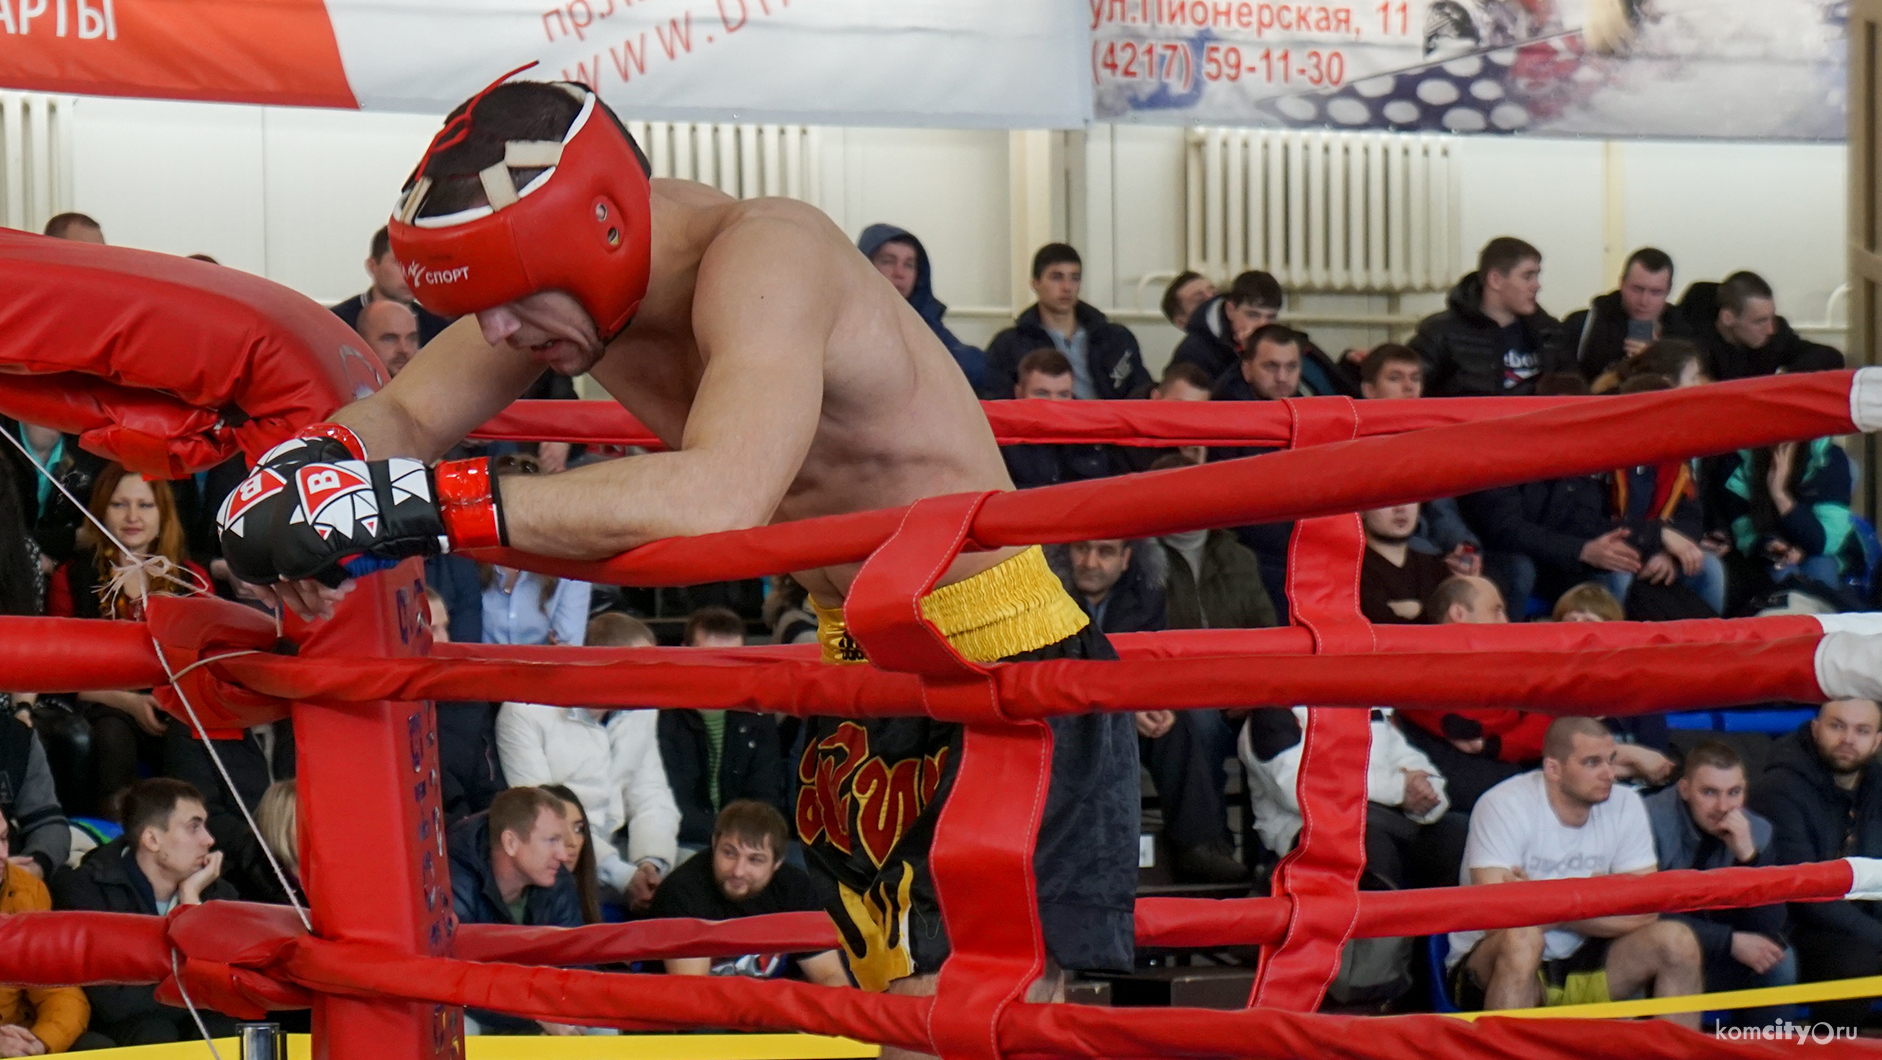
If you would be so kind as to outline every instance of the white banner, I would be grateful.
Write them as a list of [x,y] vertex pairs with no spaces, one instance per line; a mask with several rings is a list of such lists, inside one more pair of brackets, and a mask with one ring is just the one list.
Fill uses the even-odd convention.
[[1084,12],[1071,0],[560,0],[472,0],[447,5],[329,0],[327,7],[350,86],[361,108],[443,112],[506,70],[535,59],[542,64],[527,76],[550,76],[589,83],[627,120],[771,122],[960,127],[1080,127],[1090,116],[1089,82],[1083,65]]

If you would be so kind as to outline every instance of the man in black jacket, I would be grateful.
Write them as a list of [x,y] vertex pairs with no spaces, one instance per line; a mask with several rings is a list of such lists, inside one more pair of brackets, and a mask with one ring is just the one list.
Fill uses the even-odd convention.
[[[768,715],[734,710],[662,710],[656,727],[662,762],[682,819],[677,840],[683,849],[701,850],[710,844],[715,820],[723,807],[736,799],[747,798],[767,802],[791,819],[789,779],[775,719]],[[705,607],[689,616],[683,636],[686,647],[732,648],[744,645],[744,622],[734,613],[723,607]]]
[[372,282],[367,291],[328,308],[349,326],[357,331],[360,314],[367,304],[388,299],[411,307],[417,317],[419,346],[426,344],[453,321],[427,311],[417,304],[404,276],[403,268],[391,251],[388,227],[382,226],[373,235],[364,268]]
[[1695,283],[1685,292],[1679,306],[1693,337],[1707,355],[1706,371],[1713,379],[1721,381],[1786,372],[1832,370],[1846,366],[1842,354],[1834,348],[1805,340],[1775,310],[1774,294],[1768,283],[1755,273],[1740,270],[1721,283]]
[[[1800,864],[1853,856],[1882,857],[1882,765],[1875,757],[1882,744],[1882,707],[1870,700],[1840,700],[1822,704],[1817,717],[1774,745],[1768,766],[1753,793],[1752,806],[1773,824],[1775,861],[1780,864]],[[1811,982],[1882,975],[1882,902],[1840,900],[1791,903],[1790,912],[1802,980]],[[1840,1026],[1856,1026],[1866,1019],[1871,1002],[1862,999],[1814,1005],[1814,1016]]]
[[[208,813],[201,795],[193,786],[175,779],[153,778],[140,781],[125,792],[120,803],[124,835],[88,853],[76,869],[61,870],[52,880],[55,908],[65,910],[166,915],[176,907],[237,898],[234,887],[219,878],[224,858],[207,826]],[[122,1047],[194,1040],[200,1035],[188,1011],[158,1003],[153,985],[88,987],[84,988],[92,1007],[92,1027]],[[200,1013],[214,1036],[233,1034],[235,1024],[225,1016],[205,1010]]]
[[[1164,838],[1172,856],[1176,875],[1182,882],[1239,883],[1249,881],[1249,870],[1234,858],[1227,828],[1222,763],[1229,751],[1218,734],[1212,734],[1201,711],[1148,710],[1136,712],[1141,762],[1149,772],[1161,800]],[[1167,561],[1159,542],[1112,539],[1077,542],[1048,550],[1048,560],[1066,584],[1068,592],[1102,632],[1109,634],[1160,631],[1167,627],[1166,583]]]
[[207,826],[225,860],[222,879],[233,886],[242,900],[272,903],[288,902],[257,838],[241,812],[244,805],[252,815],[269,787],[276,781],[295,777],[296,753],[290,720],[246,729],[239,739],[216,739],[213,746],[236,787],[231,793],[212,761],[208,746],[182,726],[170,726],[164,737],[163,774],[189,783],[203,794],[208,817]]
[[[1773,865],[1773,826],[1766,818],[1745,808],[1747,777],[1742,760],[1728,744],[1710,739],[1695,746],[1685,757],[1680,781],[1644,799],[1653,833],[1660,871]],[[1787,945],[1785,904],[1671,914],[1692,930],[1701,947],[1706,990],[1713,992],[1790,985],[1797,981],[1797,956]],[[1767,1025],[1788,1014],[1787,1006],[1739,1012],[1737,1021],[1749,1025]]]
[[1669,337],[1688,337],[1689,329],[1685,316],[1669,300],[1674,274],[1672,258],[1657,248],[1645,247],[1634,251],[1626,260],[1617,290],[1592,299],[1589,308],[1570,314],[1556,334],[1551,363],[1574,362],[1590,383],[1618,361],[1641,354],[1650,343]]
[[1616,526],[1608,514],[1609,492],[1602,476],[1578,476],[1489,490],[1457,499],[1466,522],[1480,535],[1485,549],[1483,573],[1496,582],[1513,609],[1520,613],[1532,593],[1551,601],[1572,586],[1604,572],[1638,573],[1644,560],[1629,540],[1632,531],[1626,526]]
[[988,367],[983,399],[1004,399],[1013,396],[1020,359],[1037,348],[1055,348],[1068,357],[1074,368],[1075,398],[1120,399],[1148,389],[1152,383],[1135,337],[1127,327],[1109,322],[1103,313],[1079,300],[1083,265],[1075,248],[1057,242],[1042,247],[1033,257],[1031,286],[1038,300],[1018,316],[1015,326],[998,333],[987,348]]
[[1558,323],[1536,303],[1540,289],[1541,254],[1534,246],[1514,237],[1499,237],[1486,244],[1480,254],[1478,270],[1464,277],[1448,294],[1446,309],[1421,321],[1409,345],[1426,360],[1425,393],[1431,396],[1533,395],[1538,377],[1555,372],[1576,370],[1571,352],[1550,348]]
[[[540,788],[522,787],[507,790],[494,799],[489,811],[466,818],[446,832],[454,910],[460,923],[563,927],[583,926],[583,914],[575,882],[569,870],[568,824],[560,800]],[[483,1033],[583,1034],[578,1028],[472,1009],[467,1015]]]

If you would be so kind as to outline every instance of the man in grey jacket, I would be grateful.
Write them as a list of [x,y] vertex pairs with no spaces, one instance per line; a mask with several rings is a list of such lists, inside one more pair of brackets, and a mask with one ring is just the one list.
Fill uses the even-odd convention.
[[0,810],[14,823],[18,854],[9,860],[43,880],[49,880],[55,870],[64,866],[70,851],[70,828],[59,801],[45,751],[32,729],[15,718],[0,719]]
[[[1738,753],[1723,742],[1707,740],[1687,754],[1681,780],[1645,800],[1661,870],[1719,868],[1773,864],[1773,827],[1766,818],[1745,808],[1747,777]],[[1671,915],[1689,925],[1700,944],[1707,991],[1722,991],[1795,984],[1798,974],[1796,954],[1786,943],[1786,907],[1781,903],[1746,908],[1699,911]],[[1788,1005],[1775,1008],[1744,1010],[1736,1015],[1747,1025],[1763,1025],[1791,1015]]]

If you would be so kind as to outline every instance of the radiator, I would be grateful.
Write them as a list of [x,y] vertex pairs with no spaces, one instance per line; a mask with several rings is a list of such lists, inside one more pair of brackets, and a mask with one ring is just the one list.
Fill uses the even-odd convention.
[[1441,290],[1455,281],[1458,271],[1457,210],[1449,144],[1444,137],[1432,136],[1204,127],[1192,130],[1187,137],[1187,267],[1224,281],[1247,269],[1265,269],[1290,289],[1389,293]]
[[686,179],[708,184],[740,200],[780,195],[809,202],[818,202],[819,140],[816,128],[797,125],[749,125],[627,122],[627,128],[646,153],[655,177]]
[[73,100],[67,97],[15,92],[0,92],[0,209],[5,210],[0,222],[6,227],[38,232],[53,215],[73,208]]

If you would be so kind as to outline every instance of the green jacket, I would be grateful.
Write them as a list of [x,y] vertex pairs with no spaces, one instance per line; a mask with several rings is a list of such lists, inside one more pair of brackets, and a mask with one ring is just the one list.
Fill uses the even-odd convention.
[[1168,564],[1167,585],[1168,629],[1273,627],[1279,624],[1273,604],[1264,586],[1257,557],[1228,530],[1209,530],[1202,555],[1200,580],[1180,553],[1168,544],[1161,544]]

